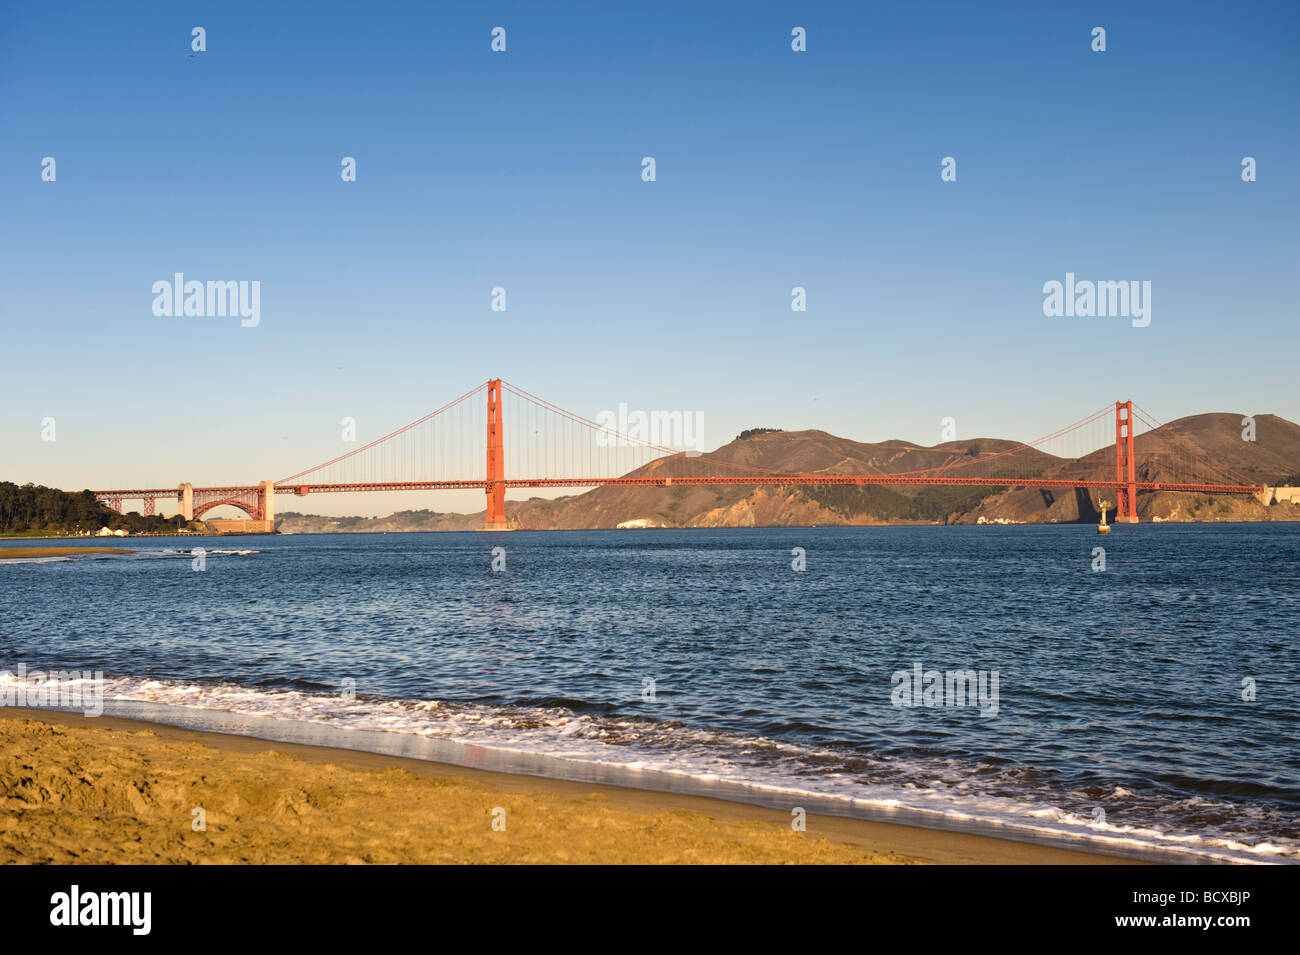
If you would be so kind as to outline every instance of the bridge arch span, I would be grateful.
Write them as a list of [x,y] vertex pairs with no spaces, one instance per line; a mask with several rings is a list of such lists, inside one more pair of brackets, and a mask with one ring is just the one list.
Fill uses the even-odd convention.
[[200,520],[210,511],[221,506],[228,505],[240,509],[250,520],[263,520],[262,509],[255,504],[236,498],[223,498],[198,504],[194,507],[194,520]]

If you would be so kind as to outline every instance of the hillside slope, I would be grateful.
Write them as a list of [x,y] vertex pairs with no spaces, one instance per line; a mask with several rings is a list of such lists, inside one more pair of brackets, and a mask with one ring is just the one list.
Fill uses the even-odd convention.
[[[1241,414],[1212,413],[1186,417],[1134,438],[1135,477],[1141,481],[1168,483],[1182,482],[1275,485],[1293,482],[1300,471],[1300,425],[1274,415],[1256,415],[1256,441],[1242,440]],[[1300,520],[1300,507],[1285,505],[1267,507],[1249,496],[1154,492],[1138,494],[1137,509],[1141,521],[1233,520],[1242,521]],[[1082,490],[1019,488],[986,499],[980,506],[960,519],[964,522],[1002,518],[1024,522],[1099,520],[1095,497]],[[1115,453],[1112,445],[1069,464],[1045,471],[1043,477],[1067,476],[1110,480],[1115,474]],[[1107,503],[1114,507],[1114,493],[1107,493]]]
[[[604,487],[562,498],[506,502],[507,518],[520,529],[598,529],[634,521],[643,526],[692,527],[848,525],[887,523],[1094,522],[1098,519],[1097,496],[1084,491],[1027,487],[867,486],[750,486]],[[1274,485],[1300,482],[1300,425],[1273,415],[1256,415],[1256,441],[1242,440],[1240,414],[1210,413],[1180,419],[1135,439],[1136,474],[1140,480],[1167,482],[1201,481]],[[971,464],[1017,446],[1013,441],[981,438],[924,447],[901,439],[865,444],[815,430],[789,432],[765,432],[734,440],[709,455],[722,462],[774,471],[835,474],[883,474]],[[1140,520],[1300,520],[1300,504],[1264,506],[1250,496],[1156,492],[1138,494]],[[326,518],[285,515],[281,532],[440,530],[470,530],[482,526],[483,512],[468,515],[413,511],[382,518]],[[1108,446],[1073,461],[1030,450],[1018,456],[1040,477],[1110,479],[1114,473],[1114,446]],[[630,473],[634,476],[661,476],[670,465],[660,459]]]

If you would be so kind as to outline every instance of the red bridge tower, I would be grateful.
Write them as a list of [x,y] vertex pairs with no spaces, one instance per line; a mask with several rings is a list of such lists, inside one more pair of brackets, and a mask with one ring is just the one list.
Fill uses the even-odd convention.
[[501,395],[501,379],[490,379],[487,385],[486,466],[486,509],[484,530],[508,530],[504,506],[505,483]]
[[1116,481],[1123,486],[1117,489],[1116,523],[1137,523],[1133,420],[1132,415],[1132,400],[1124,402],[1116,402]]

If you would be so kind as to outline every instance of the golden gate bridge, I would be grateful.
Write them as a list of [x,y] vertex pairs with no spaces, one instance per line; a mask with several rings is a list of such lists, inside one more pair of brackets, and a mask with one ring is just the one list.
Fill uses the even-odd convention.
[[[1226,494],[1260,494],[1268,489],[1213,461],[1194,444],[1169,431],[1132,401],[1114,402],[1050,434],[1030,442],[952,442],[932,448],[892,441],[890,460],[870,460],[805,471],[764,468],[727,447],[709,454],[665,447],[578,416],[501,379],[490,379],[437,409],[380,438],[287,477],[244,486],[195,486],[186,482],[174,488],[131,488],[92,491],[96,498],[121,512],[126,501],[141,500],[145,516],[156,513],[157,500],[177,500],[181,516],[194,521],[221,505],[239,508],[267,531],[273,530],[276,496],[308,494],[481,489],[486,497],[484,529],[506,529],[505,492],[522,488],[592,488],[608,486],[891,486],[926,485],[1087,489],[1114,492],[1119,522],[1137,522],[1136,497],[1139,492],[1161,491]],[[1138,475],[1134,447],[1140,432],[1149,436],[1159,429],[1160,481]],[[927,467],[891,470],[891,464],[910,455],[938,461]],[[1114,449],[1112,472],[1109,449],[1112,422]]]

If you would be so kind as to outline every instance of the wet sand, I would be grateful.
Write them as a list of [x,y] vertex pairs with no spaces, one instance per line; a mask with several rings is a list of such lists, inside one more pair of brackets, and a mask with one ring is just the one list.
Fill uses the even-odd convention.
[[[11,708],[0,719],[0,863],[817,863],[880,864],[935,863],[1065,864],[1121,863],[1125,860],[985,837],[809,814],[806,833],[792,832],[790,814],[722,800],[498,773],[411,759],[188,730],[124,719]],[[207,829],[197,830],[200,808]],[[493,830],[494,815],[506,828]]]
[[0,547],[0,560],[11,559],[27,559],[83,555],[88,554],[128,554],[133,552],[128,549],[98,546],[77,546],[31,547],[21,546],[19,547]]

